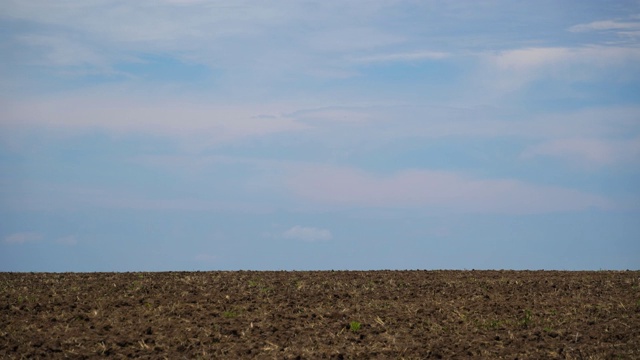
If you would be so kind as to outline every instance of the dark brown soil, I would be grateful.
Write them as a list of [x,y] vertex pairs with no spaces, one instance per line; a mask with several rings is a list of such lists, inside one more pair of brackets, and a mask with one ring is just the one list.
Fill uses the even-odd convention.
[[451,359],[456,358],[503,359],[640,359],[640,272],[475,271],[257,272],[232,272],[100,273],[0,273],[0,359],[34,358],[190,358],[327,359]]

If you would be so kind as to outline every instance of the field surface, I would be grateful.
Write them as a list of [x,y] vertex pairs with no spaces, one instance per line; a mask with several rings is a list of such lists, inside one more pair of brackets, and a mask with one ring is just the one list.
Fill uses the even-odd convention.
[[232,272],[91,273],[0,273],[0,359],[34,358],[155,358],[180,359],[185,358],[334,359],[640,359],[640,271],[561,272],[555,271],[366,271],[262,272],[240,271]]

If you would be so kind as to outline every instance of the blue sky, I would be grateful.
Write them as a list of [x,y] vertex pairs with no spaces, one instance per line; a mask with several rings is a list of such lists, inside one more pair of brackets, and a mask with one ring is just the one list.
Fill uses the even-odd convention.
[[0,271],[87,271],[389,269],[636,269],[640,267],[640,7],[639,1],[317,1],[88,1],[0,0],[0,251]]

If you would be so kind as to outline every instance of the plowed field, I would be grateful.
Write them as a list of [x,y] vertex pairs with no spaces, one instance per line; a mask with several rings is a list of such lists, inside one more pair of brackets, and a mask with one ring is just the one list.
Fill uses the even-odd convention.
[[0,359],[34,358],[180,358],[337,359],[452,359],[456,358],[507,359],[640,359],[640,271],[561,272],[555,271],[370,271],[260,272],[227,272],[95,273],[0,273]]

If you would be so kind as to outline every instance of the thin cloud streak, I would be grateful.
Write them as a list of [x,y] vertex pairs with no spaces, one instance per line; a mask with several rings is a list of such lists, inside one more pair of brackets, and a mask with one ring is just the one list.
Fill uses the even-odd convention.
[[569,28],[569,31],[574,32],[600,31],[613,30],[640,30],[640,22],[621,21],[611,20],[599,20],[601,21],[596,21],[585,24],[581,24],[575,25]]
[[565,47],[537,48],[528,48],[514,49],[500,52],[492,57],[492,60],[499,69],[506,70],[520,71],[541,69],[545,68],[549,71],[560,66],[582,65],[586,65],[598,68],[603,67],[615,68],[623,63],[627,63],[632,64],[640,59],[640,49],[627,47],[605,46],[590,46],[577,48]]
[[4,237],[4,242],[8,244],[22,244],[40,241],[43,239],[43,234],[36,232],[20,232],[18,233],[13,233],[8,235]]
[[524,214],[586,210],[591,208],[608,209],[615,207],[612,201],[604,197],[561,187],[537,185],[518,180],[506,179],[475,179],[455,172],[420,170],[406,170],[390,176],[378,176],[355,169],[324,166],[312,166],[300,170],[291,176],[289,186],[292,192],[301,199],[321,205],[330,205],[339,208],[363,207],[414,208],[427,208],[466,213],[512,213]]
[[306,227],[297,225],[285,231],[282,235],[285,239],[289,239],[300,240],[307,242],[326,241],[331,240],[333,237],[332,233],[328,230],[319,228],[311,227]]
[[[478,55],[482,65],[482,71],[474,75],[473,83],[484,85],[475,89],[472,94],[480,101],[491,103],[500,103],[506,97],[518,98],[529,89],[531,85],[544,81],[551,81],[566,85],[572,84],[606,82],[613,83],[632,83],[640,80],[640,48],[635,47],[590,45],[581,47],[532,47],[512,49],[495,52],[490,52]],[[570,97],[572,93],[566,91],[559,91],[559,95]]]
[[566,138],[548,141],[530,147],[524,150],[521,156],[526,159],[542,156],[554,157],[583,166],[592,167],[598,167],[608,165],[621,164],[625,163],[639,165],[640,153],[640,137],[629,140],[607,140],[583,138]]
[[394,53],[373,55],[353,58],[353,61],[357,63],[376,63],[399,62],[409,62],[431,60],[441,60],[449,57],[452,55],[446,52],[430,51],[420,51],[418,52]]
[[268,105],[260,107],[220,105],[167,100],[159,103],[152,103],[139,98],[137,102],[121,98],[109,99],[75,95],[63,98],[34,100],[27,102],[10,102],[2,111],[3,122],[0,126],[8,128],[23,128],[61,130],[81,133],[98,129],[114,134],[142,134],[178,138],[186,138],[185,142],[192,144],[212,145],[231,142],[248,137],[261,136],[275,133],[302,130],[307,126],[284,117],[261,118],[256,115],[272,111]]

